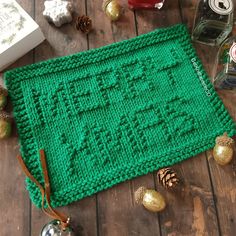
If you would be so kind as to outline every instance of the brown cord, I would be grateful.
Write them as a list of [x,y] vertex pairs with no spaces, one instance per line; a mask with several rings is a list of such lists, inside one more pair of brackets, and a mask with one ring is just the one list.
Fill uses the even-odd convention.
[[[46,159],[45,153],[44,150],[40,150],[40,159],[43,172],[43,174],[45,185],[43,189],[43,187],[34,177],[29,171],[25,164],[21,155],[18,155],[17,158],[23,170],[27,177],[39,187],[41,193],[42,199],[42,204],[41,202],[43,212],[47,215],[52,218],[60,221],[61,223],[62,229],[64,229],[68,227],[69,223],[69,218],[65,215],[61,213],[60,213],[51,207],[50,202],[50,193],[51,193],[49,177],[47,168]],[[48,208],[45,208],[45,202],[44,200],[46,196],[46,201],[48,205]]]

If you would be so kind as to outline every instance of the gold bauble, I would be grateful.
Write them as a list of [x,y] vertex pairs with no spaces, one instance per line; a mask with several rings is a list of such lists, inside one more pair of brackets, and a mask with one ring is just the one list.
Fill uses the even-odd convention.
[[104,0],[103,3],[103,10],[107,16],[111,21],[115,21],[119,19],[121,15],[121,7],[117,0]]
[[10,136],[11,134],[12,129],[11,126],[10,116],[5,113],[6,112],[1,112],[0,115],[0,139],[6,138]]
[[233,148],[231,147],[223,146],[216,144],[213,150],[213,155],[216,162],[221,165],[225,165],[230,163],[233,157]]
[[146,209],[152,212],[159,212],[165,209],[166,205],[164,197],[158,192],[154,190],[150,189],[146,189],[145,187],[140,187],[135,193],[135,199],[138,204],[142,204]]
[[234,140],[228,136],[226,132],[223,136],[220,136],[216,138],[216,144],[213,150],[213,156],[216,162],[220,165],[225,165],[230,163],[233,157],[233,148]]

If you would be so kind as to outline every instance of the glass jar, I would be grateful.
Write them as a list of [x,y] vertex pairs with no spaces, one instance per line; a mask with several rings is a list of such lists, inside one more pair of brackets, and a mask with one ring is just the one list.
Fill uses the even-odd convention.
[[232,30],[233,26],[233,13],[234,7],[233,0],[200,0],[197,8],[195,16],[195,20],[192,35],[192,40],[209,45],[216,46],[214,45],[219,45],[225,40]]
[[236,88],[236,36],[233,36],[224,41],[224,42],[220,48],[218,54],[215,64],[214,69],[214,77],[213,82],[216,88],[223,89],[231,89]]

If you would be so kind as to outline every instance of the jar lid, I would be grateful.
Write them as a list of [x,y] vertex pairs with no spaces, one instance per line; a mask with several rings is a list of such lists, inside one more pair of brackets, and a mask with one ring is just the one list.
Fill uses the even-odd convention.
[[212,10],[218,14],[222,15],[226,15],[230,14],[233,10],[233,4],[232,0],[209,0],[209,5]]

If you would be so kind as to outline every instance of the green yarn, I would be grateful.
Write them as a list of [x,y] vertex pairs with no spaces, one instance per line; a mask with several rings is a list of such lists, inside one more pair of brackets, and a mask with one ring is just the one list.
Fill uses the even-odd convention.
[[[39,156],[39,149],[44,149],[46,154],[52,193],[51,198],[53,207],[65,205],[110,187],[116,184],[134,177],[146,174],[159,168],[177,163],[213,147],[216,137],[226,132],[231,136],[236,133],[234,124],[214,90],[192,46],[185,26],[177,25],[169,28],[160,29],[135,38],[96,49],[15,69],[5,73],[5,81],[13,104],[15,118],[17,125],[23,158],[31,173],[43,184],[43,179]],[[32,201],[39,207],[41,202],[41,195],[35,184],[27,179],[27,185]]]

